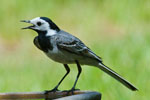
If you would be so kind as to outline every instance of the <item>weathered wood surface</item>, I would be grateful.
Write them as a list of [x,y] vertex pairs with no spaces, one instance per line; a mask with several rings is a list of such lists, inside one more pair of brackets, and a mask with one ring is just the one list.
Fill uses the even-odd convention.
[[91,91],[74,91],[74,95],[73,96],[70,92],[69,94],[66,92],[60,91],[56,91],[58,92],[53,93],[55,92],[52,92],[48,94],[44,94],[44,92],[25,92],[9,93],[0,93],[0,100],[26,100],[24,99],[29,100],[34,99],[39,100],[37,99],[53,100],[101,100],[101,94],[99,92]]

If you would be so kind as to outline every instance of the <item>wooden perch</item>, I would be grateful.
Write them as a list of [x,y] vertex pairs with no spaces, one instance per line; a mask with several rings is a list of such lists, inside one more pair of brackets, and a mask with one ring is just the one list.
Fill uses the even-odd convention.
[[20,100],[29,99],[37,99],[35,100],[39,99],[52,100],[52,99],[57,100],[101,100],[101,94],[99,92],[89,91],[74,91],[74,95],[73,96],[70,92],[69,94],[66,92],[60,91],[58,91],[56,92],[55,93],[53,92],[47,94],[44,94],[44,92],[26,92],[10,93],[0,93],[0,100],[18,100],[22,99]]

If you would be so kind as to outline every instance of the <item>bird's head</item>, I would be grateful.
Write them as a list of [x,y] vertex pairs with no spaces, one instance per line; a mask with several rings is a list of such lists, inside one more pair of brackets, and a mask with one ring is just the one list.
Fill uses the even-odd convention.
[[[24,22],[32,24],[32,25],[21,29],[31,29],[39,33],[43,33],[41,32],[45,33],[54,34],[52,33],[56,32],[60,31],[59,27],[48,18],[46,17],[37,17],[31,20],[21,20],[21,22]],[[49,33],[50,31],[51,33]]]

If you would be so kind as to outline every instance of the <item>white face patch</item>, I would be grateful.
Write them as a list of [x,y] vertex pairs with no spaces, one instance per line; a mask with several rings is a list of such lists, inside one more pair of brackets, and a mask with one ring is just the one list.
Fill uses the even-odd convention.
[[[30,23],[34,24],[36,26],[32,28],[40,31],[47,31],[46,37],[47,36],[51,36],[57,33],[56,30],[50,29],[50,27],[49,23],[42,19],[39,18],[41,17],[36,17],[38,18],[35,18],[31,20],[30,19]],[[39,23],[40,23],[40,24],[39,25]]]

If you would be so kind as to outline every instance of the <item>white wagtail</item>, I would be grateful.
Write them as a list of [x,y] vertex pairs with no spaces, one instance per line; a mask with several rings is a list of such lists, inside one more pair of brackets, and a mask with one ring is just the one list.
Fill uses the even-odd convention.
[[134,91],[138,89],[130,83],[124,79],[118,74],[114,71],[106,66],[102,63],[102,59],[94,53],[80,40],[76,37],[60,29],[53,21],[46,17],[38,17],[31,20],[23,20],[20,22],[24,22],[34,24],[31,26],[29,26],[22,29],[31,29],[37,32],[38,34],[39,35],[34,38],[34,43],[37,48],[41,50],[50,58],[55,61],[63,64],[67,72],[56,86],[55,88],[46,92],[57,91],[58,89],[58,87],[67,75],[69,74],[70,70],[68,64],[77,64],[78,72],[75,82],[71,90],[69,90],[73,92],[75,89],[75,87],[79,77],[82,70],[80,64],[83,65],[88,65],[95,66],[100,69],[102,70],[117,80],[130,89]]

